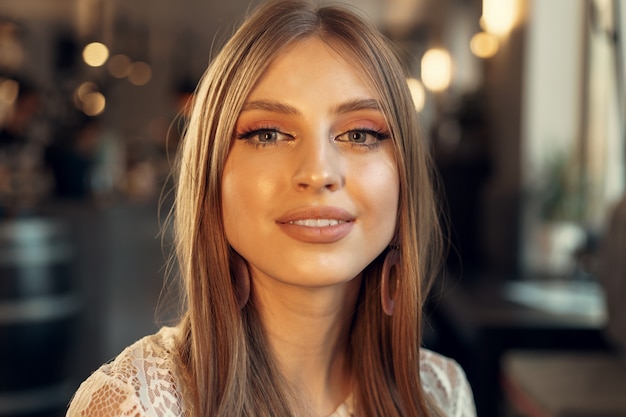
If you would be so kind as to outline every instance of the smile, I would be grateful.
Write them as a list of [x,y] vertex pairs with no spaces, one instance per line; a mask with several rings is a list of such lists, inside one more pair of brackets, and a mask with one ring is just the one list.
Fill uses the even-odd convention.
[[275,221],[277,225],[288,237],[301,242],[323,244],[337,242],[347,236],[356,225],[356,217],[346,210],[338,207],[311,207],[297,208],[286,213]]
[[335,219],[302,219],[298,220],[294,220],[287,223],[300,226],[311,227],[325,227],[336,226],[343,223],[346,223],[346,221]]

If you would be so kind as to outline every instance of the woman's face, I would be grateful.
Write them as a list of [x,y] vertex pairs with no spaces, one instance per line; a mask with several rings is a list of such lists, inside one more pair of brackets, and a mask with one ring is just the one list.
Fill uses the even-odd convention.
[[292,285],[318,287],[347,282],[358,275],[390,243],[395,230],[399,193],[399,181],[392,140],[388,133],[388,127],[378,105],[379,98],[361,72],[360,63],[347,54],[340,54],[318,39],[310,38],[287,47],[273,62],[252,90],[237,121],[235,137],[225,167],[222,183],[222,199],[226,236],[232,247],[248,261],[254,279],[270,279]]

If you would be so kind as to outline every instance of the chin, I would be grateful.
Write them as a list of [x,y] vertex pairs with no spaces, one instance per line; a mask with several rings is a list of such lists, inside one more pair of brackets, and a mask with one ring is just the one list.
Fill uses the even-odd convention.
[[316,268],[312,266],[305,268],[296,268],[290,273],[283,275],[286,277],[285,281],[293,285],[316,287],[326,287],[335,285],[344,284],[351,281],[361,274],[362,269],[348,269],[343,266]]

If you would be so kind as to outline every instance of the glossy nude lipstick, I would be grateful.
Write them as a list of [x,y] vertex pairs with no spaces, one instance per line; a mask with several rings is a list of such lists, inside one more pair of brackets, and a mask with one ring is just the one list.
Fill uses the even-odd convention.
[[345,210],[337,207],[308,207],[290,211],[276,220],[276,223],[287,235],[296,240],[309,243],[333,243],[339,241],[350,233],[355,221],[355,217]]

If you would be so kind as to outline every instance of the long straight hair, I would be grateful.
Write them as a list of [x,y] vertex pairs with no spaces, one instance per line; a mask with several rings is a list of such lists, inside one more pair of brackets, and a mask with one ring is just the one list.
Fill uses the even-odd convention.
[[386,39],[370,24],[353,12],[334,6],[318,7],[305,0],[280,0],[266,3],[248,18],[210,64],[197,88],[189,122],[178,156],[178,178],[174,214],[175,248],[185,296],[178,353],[184,382],[185,408],[192,417],[271,416],[293,416],[297,407],[272,357],[252,299],[242,310],[238,305],[231,265],[234,254],[225,237],[221,197],[221,183],[224,165],[232,142],[236,122],[247,96],[267,67],[286,45],[311,37],[316,37],[351,57],[378,94],[394,145],[400,181],[400,195],[395,241],[401,252],[395,314],[391,317],[384,315],[380,303],[380,273],[384,252],[365,269],[350,336],[349,356],[356,382],[354,395],[357,415],[370,417],[427,416],[437,412],[421,388],[419,365],[421,312],[427,284],[435,272],[440,256],[438,217],[431,182],[431,164],[426,143],[421,132],[402,66]]

